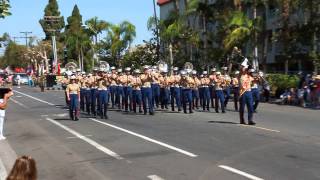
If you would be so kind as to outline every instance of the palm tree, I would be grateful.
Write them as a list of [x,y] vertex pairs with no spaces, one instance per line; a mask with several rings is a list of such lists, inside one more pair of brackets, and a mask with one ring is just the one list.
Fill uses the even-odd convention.
[[98,42],[98,35],[102,33],[102,32],[111,24],[103,20],[99,20],[98,17],[94,17],[90,19],[85,22],[86,26],[87,26],[90,33],[90,35],[94,36],[94,41],[96,45]]
[[[127,21],[125,21],[119,24],[111,24],[107,29],[107,36],[104,41],[106,45],[111,48],[110,49],[111,55],[115,61],[118,60],[120,60],[122,53],[130,47],[133,41],[136,36],[136,29],[134,25]],[[121,66],[121,61],[117,61],[118,65]]]

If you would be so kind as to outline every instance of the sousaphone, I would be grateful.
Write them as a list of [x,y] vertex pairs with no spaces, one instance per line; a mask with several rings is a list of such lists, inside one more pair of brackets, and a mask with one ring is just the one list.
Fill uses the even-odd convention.
[[193,67],[194,68],[192,63],[188,62],[186,62],[184,66],[184,68],[187,72],[189,74],[193,71]]
[[105,72],[109,72],[110,70],[110,66],[108,62],[104,61],[100,61],[99,64],[99,68],[104,70]]
[[70,62],[66,64],[65,67],[66,71],[75,72],[77,69],[77,64],[73,62]]

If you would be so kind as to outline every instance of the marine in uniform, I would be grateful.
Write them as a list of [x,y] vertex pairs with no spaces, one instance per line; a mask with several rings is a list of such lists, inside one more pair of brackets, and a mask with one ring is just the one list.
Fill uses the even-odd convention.
[[181,111],[181,93],[180,84],[181,76],[179,74],[179,68],[175,66],[173,70],[174,74],[170,76],[170,82],[169,80],[171,87],[170,86],[171,101],[171,105],[172,111],[175,111],[175,103],[174,105],[175,101],[179,112]]
[[220,74],[222,73],[218,72],[216,73],[215,86],[215,95],[216,93],[215,109],[216,113],[219,113],[219,100],[220,102],[222,113],[225,113],[225,98],[223,90],[226,85],[226,83],[224,77]]
[[224,94],[225,98],[224,104],[225,108],[226,108],[230,98],[231,92],[231,86],[230,88],[231,82],[231,78],[228,74],[228,68],[226,67],[222,67],[222,72],[223,70],[222,74],[225,81],[225,85],[223,89]]
[[153,79],[153,80],[151,84],[152,89],[153,93],[153,105],[158,108],[160,103],[160,85],[159,78],[160,74],[159,74],[157,66],[153,66],[152,69],[152,74],[151,72]]
[[107,111],[108,107],[108,91],[109,81],[106,73],[102,73],[102,75],[98,81],[99,100],[99,114],[101,119],[108,119]]
[[88,115],[92,114],[91,113],[91,88],[90,88],[91,86],[92,74],[88,74],[88,75],[85,82],[84,86],[85,90],[85,104],[86,108],[85,108]]
[[96,68],[94,68],[93,73],[93,75],[91,79],[90,78],[91,85],[90,90],[91,88],[91,112],[94,117],[97,115],[97,94],[98,96],[97,87],[98,73],[98,69]]
[[81,73],[81,75],[78,75],[78,78],[80,86],[80,110],[83,111],[85,110],[85,91],[86,75],[85,73]]
[[243,63],[241,69],[241,74],[239,79],[240,91],[239,96],[240,94],[240,100],[239,98],[240,106],[239,114],[240,116],[240,124],[246,124],[244,118],[244,112],[245,106],[247,106],[248,112],[248,124],[251,125],[255,125],[255,123],[253,120],[253,99],[251,89],[253,78],[253,77],[249,75],[248,70],[248,65],[245,63]]
[[133,112],[136,113],[137,111],[137,105],[139,109],[139,113],[142,113],[142,96],[141,89],[142,83],[140,77],[141,72],[139,71],[141,70],[137,69],[135,70],[134,71],[134,76],[132,76],[131,82],[133,90],[132,93],[133,108]]
[[194,108],[198,109],[199,107],[199,98],[200,100],[199,91],[199,87],[201,84],[201,83],[198,77],[197,76],[197,71],[194,70],[190,73],[192,73],[192,78],[194,82],[194,83],[192,87],[192,91],[193,105],[193,109],[196,109]]
[[170,98],[170,86],[169,82],[170,80],[168,76],[168,72],[167,71],[163,71],[162,70],[161,75],[159,79],[160,83],[160,97],[161,105],[161,109],[168,109],[168,106]]
[[216,100],[215,102],[216,95],[215,90],[215,86],[216,72],[216,68],[212,68],[211,70],[211,74],[209,75],[210,83],[209,87],[210,93],[211,107],[214,108],[215,108],[215,104]]
[[149,69],[149,66],[144,66],[144,72],[141,76],[142,86],[142,94],[143,106],[145,116],[147,113],[147,101],[148,103],[149,113],[150,115],[154,115],[154,111],[153,107],[152,98],[153,97],[152,94],[151,84],[153,81],[153,79],[151,73]]
[[124,74],[121,78],[121,81],[124,86],[124,97],[125,111],[127,112],[129,111],[127,110],[132,111],[132,90],[133,92],[131,81],[132,77],[131,73],[131,69],[132,68],[129,67],[125,68],[125,76]]
[[122,69],[118,69],[117,72],[118,72],[117,85],[116,101],[116,104],[118,104],[118,109],[121,110],[124,108],[124,93],[123,86],[122,81],[121,83],[123,77],[121,76],[123,76],[122,71]]
[[249,72],[250,74],[253,78],[252,85],[251,89],[253,98],[253,108],[254,112],[257,112],[257,110],[260,100],[260,88],[261,80],[260,76],[256,73],[254,69],[250,69]]
[[115,99],[116,100],[117,83],[117,78],[118,78],[117,74],[116,69],[113,65],[111,68],[111,73],[109,75],[109,79],[110,85],[109,89],[111,98],[110,98],[111,100],[112,108],[115,108],[116,103]]
[[200,93],[202,96],[202,103],[203,111],[208,110],[206,111],[210,111],[209,107],[211,96],[211,95],[210,91],[209,86],[211,82],[211,81],[208,76],[208,72],[206,71],[204,71],[202,75],[204,76],[200,79],[201,88],[199,89],[201,89],[201,93]]
[[236,111],[238,111],[238,107],[239,95],[239,76],[240,72],[239,71],[235,71],[234,76],[232,79],[231,84],[233,89],[233,93],[234,107]]
[[180,83],[182,90],[182,101],[184,113],[187,113],[187,102],[189,105],[189,113],[193,113],[192,106],[193,108],[192,93],[192,89],[191,89],[194,85],[195,84],[192,78],[188,76],[187,72],[184,70],[182,70],[181,73],[181,78]]
[[67,94],[67,98],[70,103],[69,108],[70,119],[73,120],[78,121],[79,119],[79,110],[80,92],[80,87],[76,80],[76,76],[74,74],[70,79],[70,83],[67,87],[66,90]]

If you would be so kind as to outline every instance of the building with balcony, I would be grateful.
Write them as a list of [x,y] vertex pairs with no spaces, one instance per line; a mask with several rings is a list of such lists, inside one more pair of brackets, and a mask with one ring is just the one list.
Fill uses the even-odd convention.
[[[290,55],[290,61],[285,61],[288,56],[284,56],[284,44],[280,41],[281,37],[276,37],[282,29],[283,25],[282,16],[281,17],[282,9],[276,4],[268,3],[257,7],[257,16],[262,18],[264,22],[264,27],[258,41],[261,42],[258,46],[259,63],[261,68],[268,72],[282,72],[286,71],[294,73],[298,71],[313,71],[314,67],[313,62],[310,60],[309,55],[313,47],[309,44],[304,42],[302,37],[293,38],[293,42],[290,44],[290,48],[294,49]],[[186,0],[158,0],[158,4],[160,8],[160,19],[163,20],[167,19],[172,11],[173,11],[178,7],[180,14],[184,13]],[[290,12],[289,23],[289,27],[295,30],[295,28],[303,28],[308,22],[310,18],[310,13],[301,8],[295,8],[294,12]],[[208,22],[204,25],[201,17],[197,15],[191,18],[195,18],[196,23],[194,23],[195,28],[202,32],[205,25],[208,31],[215,32],[215,22]],[[253,7],[250,5],[243,5],[242,11],[249,17],[253,19]],[[319,33],[316,34],[317,44],[317,52],[320,53],[320,38]],[[249,44],[242,50],[246,56],[250,56],[248,49],[253,47]],[[207,0],[208,5],[214,5],[217,0]],[[203,37],[202,33],[198,34],[202,39]]]

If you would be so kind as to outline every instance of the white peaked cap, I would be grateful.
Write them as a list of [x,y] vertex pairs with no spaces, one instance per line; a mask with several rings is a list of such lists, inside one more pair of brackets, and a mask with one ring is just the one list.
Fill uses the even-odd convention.
[[211,71],[211,72],[215,72],[216,70],[216,68],[212,68]]
[[209,73],[207,71],[203,71],[203,75],[207,75]]
[[192,72],[193,75],[196,75],[197,73],[196,69],[195,71],[194,69]]
[[75,80],[76,78],[75,74],[74,76],[73,74],[70,78],[71,80]]
[[216,72],[217,75],[221,75],[221,72]]
[[122,69],[120,69],[116,70],[120,73],[122,72]]
[[174,71],[178,71],[180,69],[178,67],[174,67],[173,69]]
[[132,68],[129,67],[125,68],[125,71],[131,71],[131,69]]
[[235,71],[236,76],[237,75],[241,73],[239,71]]
[[251,73],[255,72],[255,70],[253,69],[249,69],[250,74]]
[[145,69],[149,69],[151,67],[148,65],[144,65],[143,68]]
[[142,72],[138,69],[136,69],[135,68],[134,73],[139,74]]
[[187,71],[183,70],[179,73],[181,73],[181,75],[187,75]]
[[115,70],[116,69],[113,65],[111,68],[111,70]]

